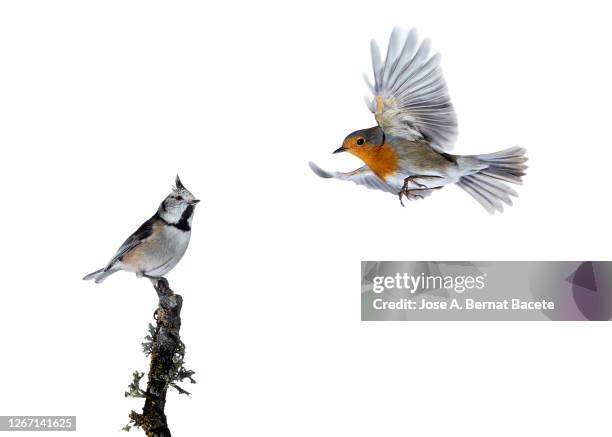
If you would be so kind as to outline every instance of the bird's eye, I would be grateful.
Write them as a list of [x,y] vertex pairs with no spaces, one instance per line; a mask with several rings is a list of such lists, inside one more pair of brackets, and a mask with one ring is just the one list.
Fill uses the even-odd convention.
[[357,145],[363,145],[365,141],[364,140],[363,138],[359,138],[358,140],[357,138],[357,142],[356,140]]

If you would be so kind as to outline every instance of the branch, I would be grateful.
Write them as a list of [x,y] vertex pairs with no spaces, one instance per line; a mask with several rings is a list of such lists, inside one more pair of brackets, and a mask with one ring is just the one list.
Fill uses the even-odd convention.
[[154,315],[156,322],[156,326],[149,324],[149,331],[142,344],[144,353],[151,358],[146,391],[140,388],[140,381],[145,374],[138,372],[134,372],[133,379],[125,395],[146,398],[142,414],[132,411],[129,416],[131,421],[123,429],[128,431],[133,427],[141,427],[149,437],[171,437],[165,413],[166,396],[168,388],[173,387],[182,394],[190,394],[176,383],[187,379],[192,383],[196,383],[192,377],[195,372],[188,370],[184,367],[185,346],[180,339],[179,333],[181,324],[180,314],[183,301],[182,297],[171,290],[166,278],[160,278],[153,283],[159,299],[158,307]]

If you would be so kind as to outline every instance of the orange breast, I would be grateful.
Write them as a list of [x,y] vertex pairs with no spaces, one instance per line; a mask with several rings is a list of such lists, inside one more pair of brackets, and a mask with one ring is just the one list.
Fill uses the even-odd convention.
[[399,167],[399,160],[397,154],[394,149],[390,144],[386,143],[378,147],[367,147],[354,152],[378,177],[384,180],[387,176],[395,174]]

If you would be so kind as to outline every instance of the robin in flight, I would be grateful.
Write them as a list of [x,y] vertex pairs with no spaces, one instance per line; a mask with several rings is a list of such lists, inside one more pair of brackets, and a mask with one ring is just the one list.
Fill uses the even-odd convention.
[[448,153],[456,140],[458,132],[456,115],[450,100],[441,69],[439,55],[430,56],[430,41],[426,39],[420,43],[415,29],[407,33],[395,27],[391,35],[386,56],[383,63],[377,43],[372,40],[371,49],[374,80],[373,85],[366,79],[374,98],[365,100],[377,122],[377,126],[353,132],[345,138],[342,145],[334,153],[349,152],[362,160],[366,165],[351,172],[327,172],[310,161],[310,168],[321,177],[351,181],[360,185],[398,195],[403,207],[403,197],[410,200],[421,199],[449,184],[457,184],[479,202],[488,212],[503,211],[503,204],[512,205],[511,197],[518,194],[505,183],[521,184],[526,166],[525,148],[515,147],[492,153],[477,155],[455,155]]

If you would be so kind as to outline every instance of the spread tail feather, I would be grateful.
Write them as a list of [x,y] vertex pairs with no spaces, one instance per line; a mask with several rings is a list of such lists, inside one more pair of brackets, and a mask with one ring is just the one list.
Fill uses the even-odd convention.
[[119,269],[108,269],[103,268],[89,274],[82,278],[84,280],[89,280],[94,279],[94,283],[99,283],[103,282],[106,278],[119,270]]
[[469,156],[489,166],[475,173],[461,177],[457,184],[476,199],[490,214],[496,211],[503,212],[503,204],[512,205],[511,196],[517,196],[516,192],[508,186],[505,182],[520,184],[528,166],[524,164],[528,159],[525,155],[526,149],[516,147],[493,153]]

